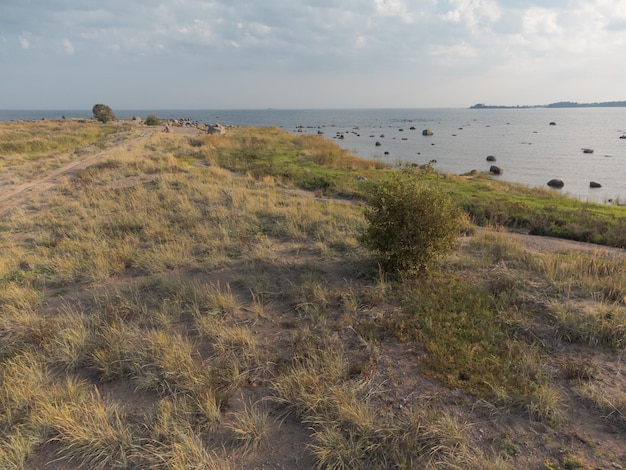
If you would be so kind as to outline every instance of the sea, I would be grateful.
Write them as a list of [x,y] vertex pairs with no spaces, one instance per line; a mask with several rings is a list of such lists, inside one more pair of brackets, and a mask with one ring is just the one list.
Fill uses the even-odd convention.
[[[546,183],[553,178],[564,181],[563,189],[550,189],[584,201],[601,203],[626,204],[626,108],[590,108],[521,108],[487,109],[452,108],[334,109],[192,110],[113,110],[118,118],[127,119],[137,116],[144,118],[149,114],[155,114],[163,119],[187,119],[193,122],[241,126],[278,127],[295,134],[319,134],[360,157],[378,160],[394,165],[433,163],[433,167],[445,173],[462,174],[475,170],[486,173],[495,164],[504,172],[496,178],[533,187],[549,189]],[[91,110],[34,110],[20,111],[0,110],[0,121],[91,117]],[[428,128],[433,136],[421,135]],[[590,182],[598,183],[601,187],[591,188]],[[495,156],[495,162],[486,161],[488,156]]]

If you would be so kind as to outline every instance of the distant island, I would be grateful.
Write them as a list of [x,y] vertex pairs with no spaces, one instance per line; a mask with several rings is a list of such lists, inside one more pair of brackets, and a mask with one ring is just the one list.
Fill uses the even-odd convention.
[[626,101],[597,102],[593,103],[581,103],[564,101],[562,102],[558,102],[545,105],[522,105],[512,106],[492,105],[488,105],[480,103],[471,106],[470,109],[517,109],[540,108],[573,108],[596,107],[626,107]]

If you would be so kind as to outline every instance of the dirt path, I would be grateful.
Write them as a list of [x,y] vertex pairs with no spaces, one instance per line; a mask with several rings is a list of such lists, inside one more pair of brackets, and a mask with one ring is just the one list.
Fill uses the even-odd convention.
[[617,256],[626,256],[626,249],[576,241],[545,236],[531,235],[521,233],[507,232],[506,235],[512,240],[520,244],[521,247],[529,251],[541,253],[553,253],[570,251],[584,253],[589,255],[598,254]]
[[86,168],[99,161],[100,161],[113,152],[124,146],[131,147],[142,141],[149,139],[155,131],[152,129],[145,129],[139,137],[126,137],[122,139],[114,141],[113,145],[105,150],[89,155],[76,155],[76,160],[70,162],[45,174],[23,184],[12,186],[0,186],[0,216],[5,216],[15,209],[29,200],[34,196],[43,192],[59,184],[63,179],[67,175],[73,171]]

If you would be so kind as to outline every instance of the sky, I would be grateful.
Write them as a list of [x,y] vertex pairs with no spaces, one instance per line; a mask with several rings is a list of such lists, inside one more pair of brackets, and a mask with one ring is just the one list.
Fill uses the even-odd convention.
[[559,101],[592,102],[626,100],[626,0],[159,0],[0,0],[0,109],[88,109],[100,102],[117,109],[417,108],[438,107],[467,107],[477,103],[504,105],[546,104]]

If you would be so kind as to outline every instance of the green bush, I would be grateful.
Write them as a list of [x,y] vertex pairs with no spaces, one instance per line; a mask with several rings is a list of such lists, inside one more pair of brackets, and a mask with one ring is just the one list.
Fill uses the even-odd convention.
[[112,110],[109,106],[102,104],[97,104],[93,106],[92,111],[94,118],[103,123],[107,123],[107,122],[115,120],[116,118]]
[[369,224],[361,239],[362,244],[380,255],[383,269],[389,272],[413,272],[426,271],[431,268],[434,262],[448,253],[454,248],[457,236],[463,225],[462,211],[455,205],[450,197],[435,186],[433,180],[427,183],[419,180],[418,175],[409,171],[393,171],[385,178],[368,186],[368,207],[365,216]]
[[161,120],[154,114],[149,114],[146,119],[145,122],[146,125],[151,126],[156,126],[161,124]]

